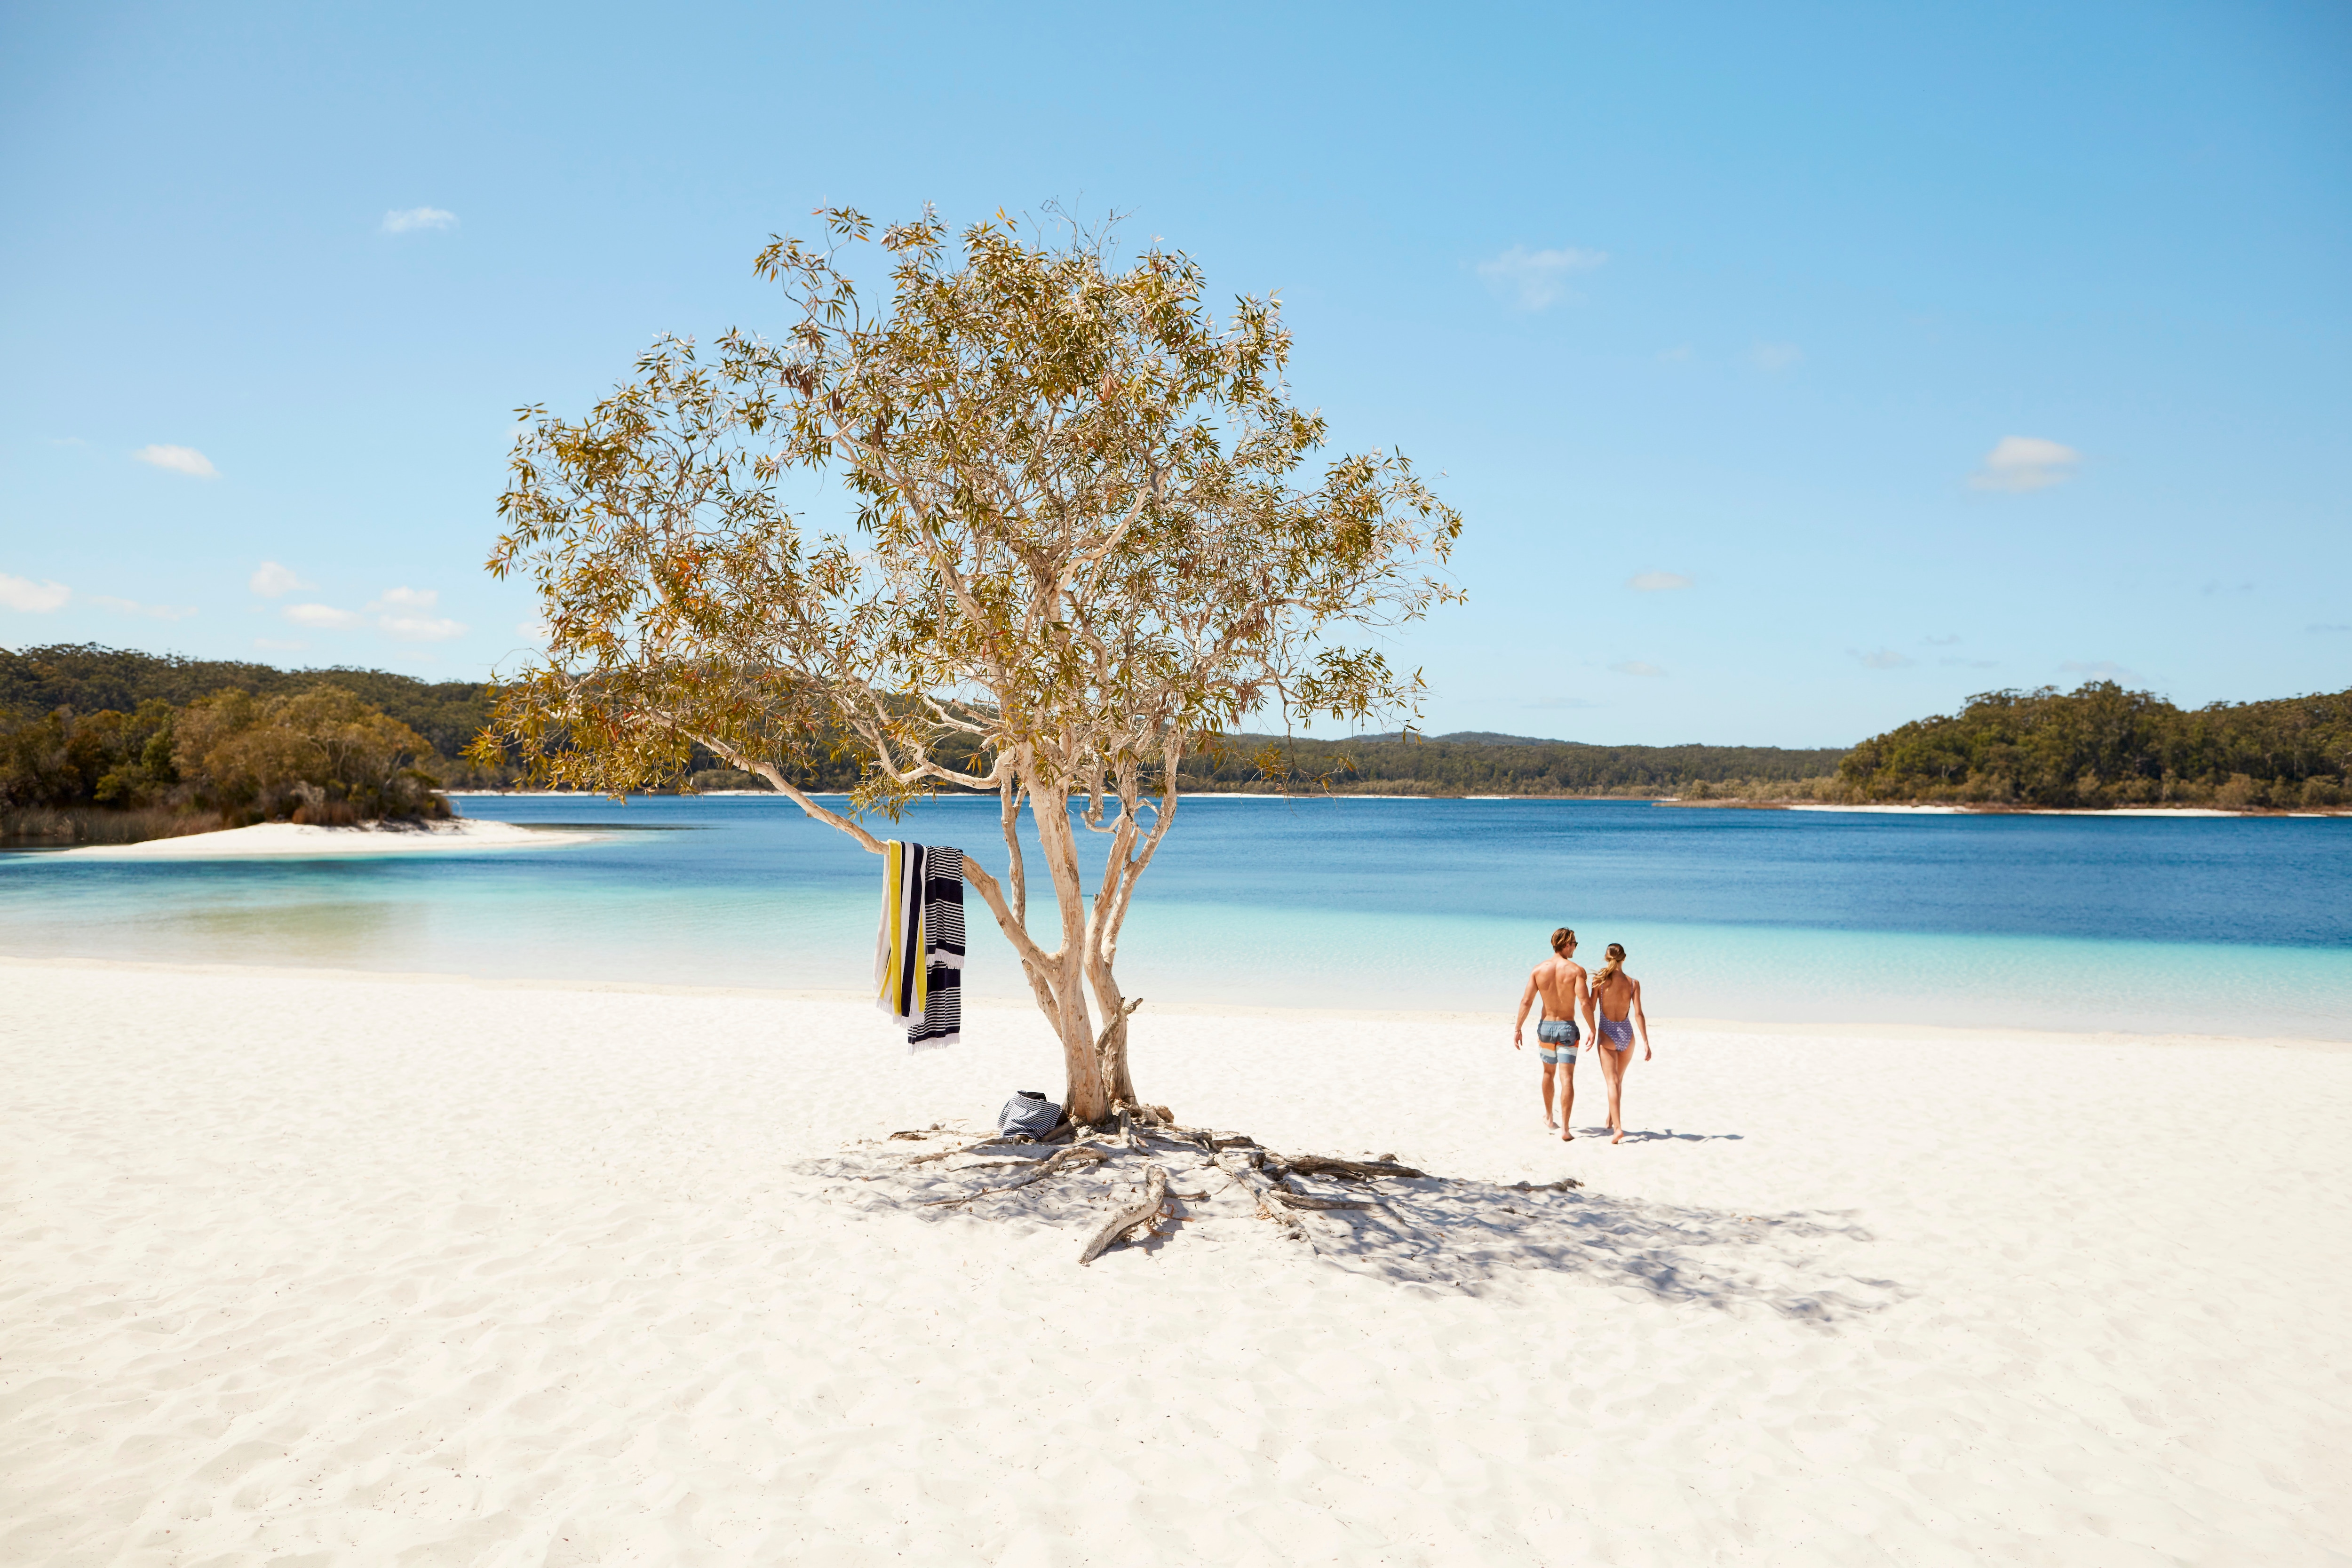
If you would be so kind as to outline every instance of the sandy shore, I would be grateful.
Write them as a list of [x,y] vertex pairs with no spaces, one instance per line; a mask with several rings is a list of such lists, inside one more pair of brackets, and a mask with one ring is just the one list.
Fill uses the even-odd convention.
[[145,860],[290,857],[377,856],[557,847],[602,837],[593,833],[540,831],[504,822],[462,819],[419,826],[317,826],[287,823],[257,824],[247,827],[111,846],[91,846],[56,852],[79,858]]
[[[2352,1274],[2352,1054],[2202,1041],[2193,1052],[2073,1037],[1914,1038],[1661,1026],[1657,1058],[1633,1069],[1633,1143],[1549,1139],[1534,1101],[1535,1066],[1494,1019],[1139,1015],[1139,1076],[1183,1116],[1296,1152],[1390,1152],[1451,1176],[1589,1184],[1466,1224],[1414,1256],[1351,1247],[1348,1216],[1317,1217],[1328,1258],[1248,1221],[1187,1226],[1079,1269],[1067,1229],[898,1209],[826,1173],[844,1142],[952,1118],[985,1119],[1013,1087],[1055,1087],[1043,1032],[1020,1010],[974,1008],[964,1048],[909,1059],[870,1008],[824,999],[0,961],[0,1562],[32,1563],[1665,1563],[2342,1564],[2352,1528],[2345,1305]],[[1598,1073],[1586,1065],[1578,1122],[1598,1121]]]

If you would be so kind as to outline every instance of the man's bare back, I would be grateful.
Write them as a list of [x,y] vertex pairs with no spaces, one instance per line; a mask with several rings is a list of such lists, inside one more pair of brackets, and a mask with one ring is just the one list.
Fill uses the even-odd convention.
[[1530,974],[1529,986],[1541,998],[1545,1018],[1574,1021],[1580,1012],[1591,1011],[1586,999],[1590,994],[1588,971],[1567,957],[1553,957],[1536,965]]

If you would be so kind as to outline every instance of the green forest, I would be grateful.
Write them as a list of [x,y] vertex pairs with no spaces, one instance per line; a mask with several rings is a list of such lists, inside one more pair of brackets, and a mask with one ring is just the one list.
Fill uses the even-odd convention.
[[[2101,680],[2064,694],[2052,688],[1979,694],[1955,713],[1917,720],[1847,750],[1711,746],[1605,746],[1485,732],[1330,739],[1238,735],[1181,764],[1183,787],[1195,791],[1321,791],[1391,795],[1673,797],[1687,801],[1970,804],[1989,808],[2205,805],[2239,810],[2332,809],[2352,797],[2352,691],[2183,710],[2155,695]],[[488,721],[493,689],[477,681],[428,682],[381,669],[299,669],[60,644],[0,654],[0,838],[51,842],[120,840],[277,819],[331,823],[446,812],[439,789],[511,787],[520,770],[478,764],[462,755]],[[761,788],[760,781],[696,754],[679,783],[688,789]],[[857,783],[857,763],[845,757],[808,765],[793,780],[805,788],[840,792]]]
[[1923,802],[2053,807],[2205,805],[2236,810],[2329,808],[2344,803],[2352,765],[2352,691],[2182,710],[2153,694],[2099,680],[2063,694],[2053,688],[1990,692],[1969,699],[1958,713],[1916,721],[1861,742],[1839,764],[1838,782],[1843,799],[1861,802]]

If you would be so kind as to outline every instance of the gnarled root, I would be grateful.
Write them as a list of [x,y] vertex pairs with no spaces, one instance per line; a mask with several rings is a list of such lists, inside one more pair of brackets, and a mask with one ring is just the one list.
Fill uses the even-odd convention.
[[1168,1173],[1157,1163],[1147,1166],[1144,1192],[1139,1199],[1115,1211],[1086,1244],[1077,1259],[1081,1266],[1090,1264],[1115,1242],[1137,1226],[1158,1218],[1168,1199]]

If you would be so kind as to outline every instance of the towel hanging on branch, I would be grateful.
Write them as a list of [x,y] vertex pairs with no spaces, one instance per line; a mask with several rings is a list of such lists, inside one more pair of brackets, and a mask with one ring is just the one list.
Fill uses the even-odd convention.
[[965,956],[962,854],[958,848],[889,841],[885,845],[883,900],[876,958],[877,1005],[906,1026],[909,1049],[938,1048],[959,1043],[961,1020],[961,976]]

